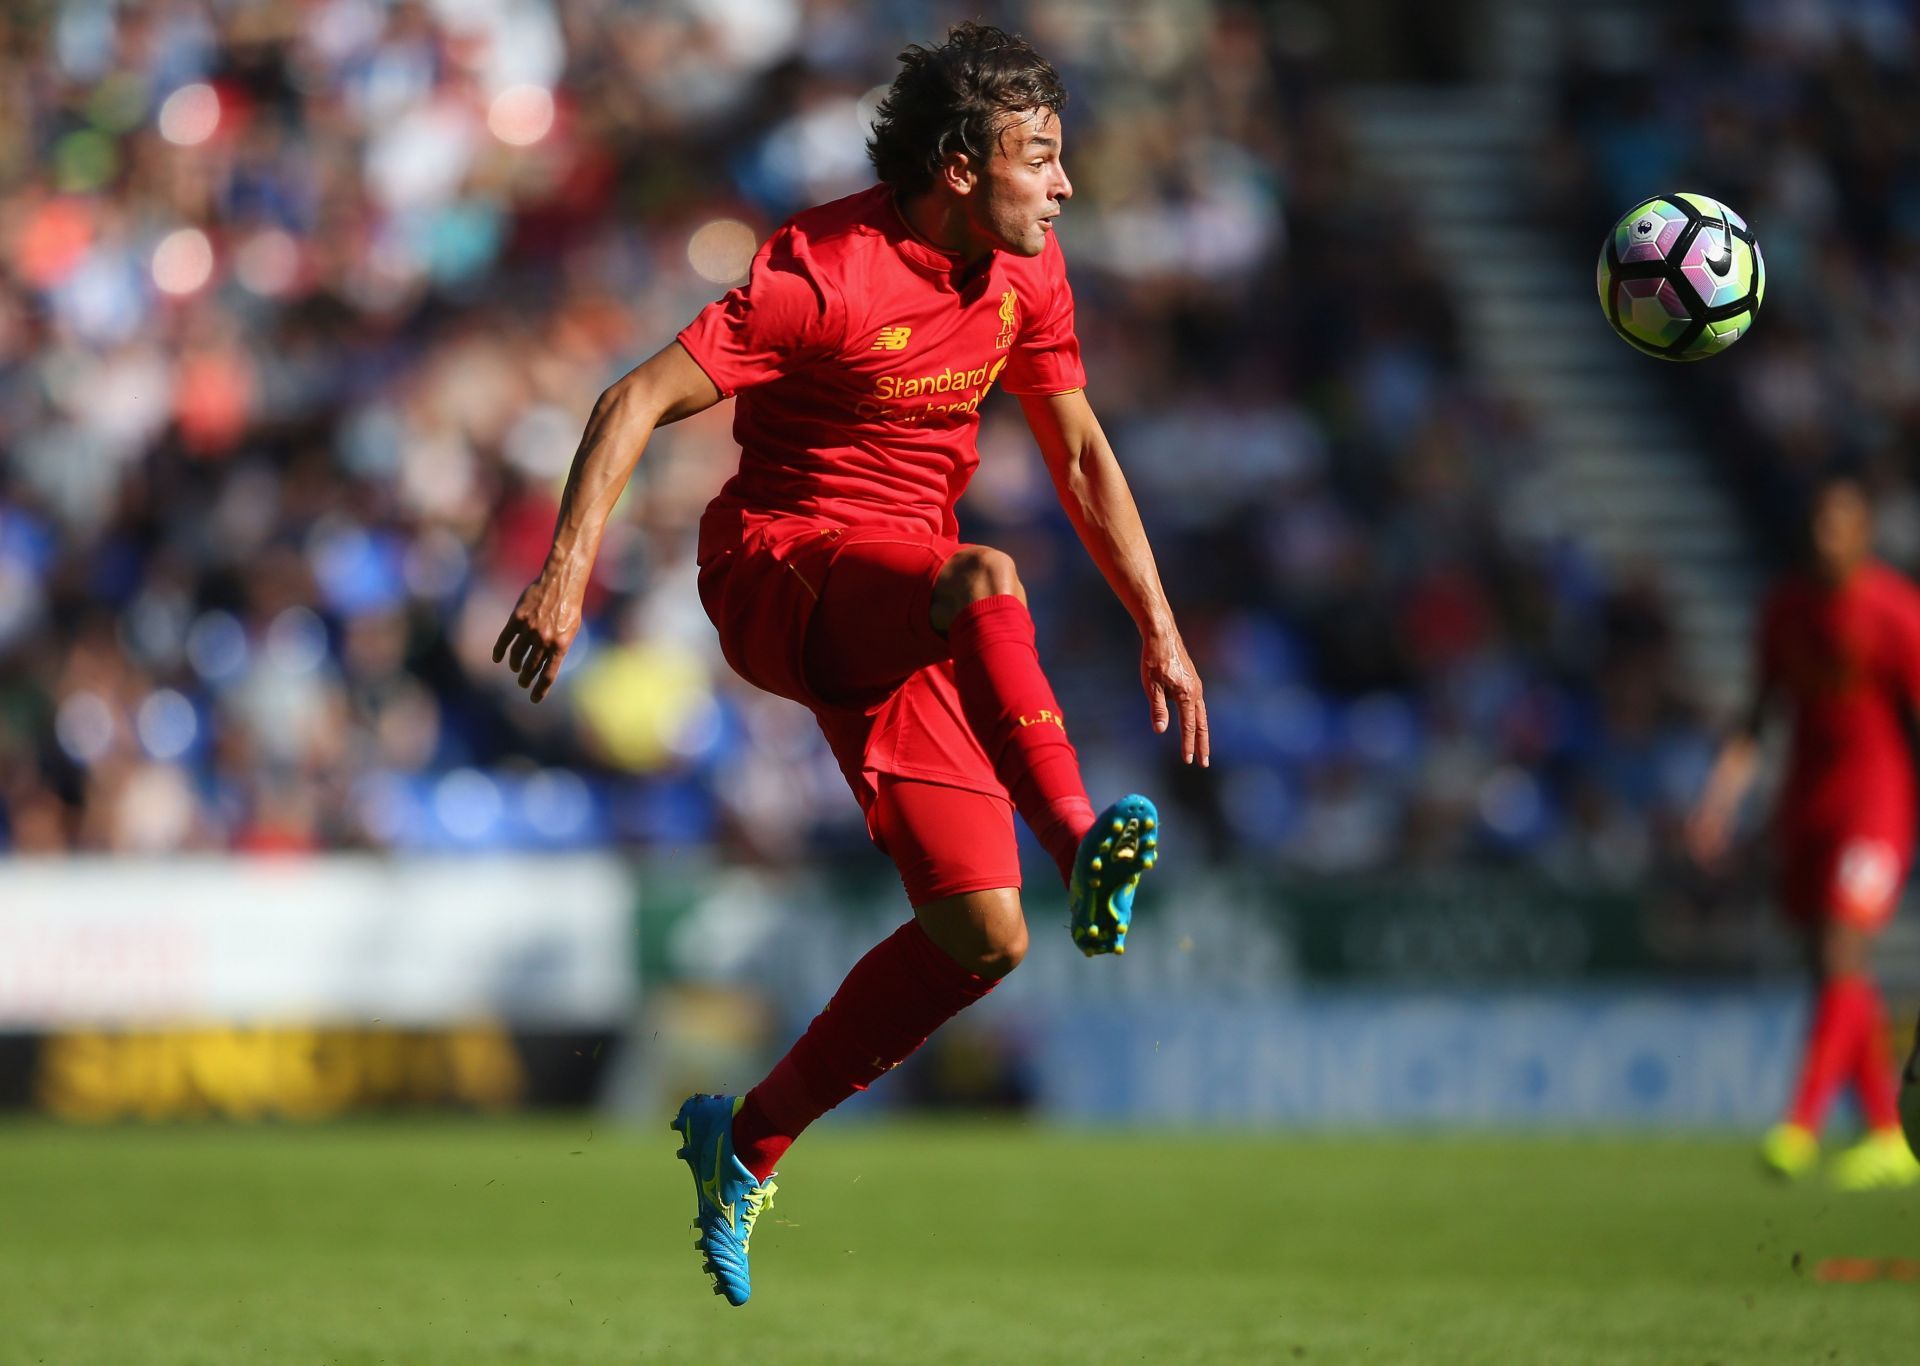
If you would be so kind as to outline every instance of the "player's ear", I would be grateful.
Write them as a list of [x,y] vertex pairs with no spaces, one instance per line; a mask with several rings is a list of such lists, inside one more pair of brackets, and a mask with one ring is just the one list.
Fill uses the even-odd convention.
[[969,194],[979,179],[979,175],[972,158],[966,152],[954,151],[948,153],[940,165],[937,181],[942,187],[953,193],[963,195]]

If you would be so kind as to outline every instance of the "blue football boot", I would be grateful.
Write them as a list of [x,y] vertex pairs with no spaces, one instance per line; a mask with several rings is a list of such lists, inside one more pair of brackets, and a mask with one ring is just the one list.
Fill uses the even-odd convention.
[[731,1096],[698,1094],[684,1101],[671,1126],[684,1140],[677,1154],[692,1168],[697,1195],[695,1248],[703,1253],[703,1269],[712,1277],[715,1291],[735,1306],[744,1305],[751,1293],[747,1248],[753,1227],[777,1189],[771,1178],[762,1185],[734,1154],[731,1123],[741,1101]]
[[1157,812],[1152,800],[1132,793],[1111,804],[1096,820],[1079,845],[1069,889],[1072,938],[1087,957],[1102,953],[1123,954],[1139,879],[1157,860]]

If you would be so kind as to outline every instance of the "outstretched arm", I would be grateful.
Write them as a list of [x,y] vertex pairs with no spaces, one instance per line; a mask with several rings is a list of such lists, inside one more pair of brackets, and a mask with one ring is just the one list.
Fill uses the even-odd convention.
[[562,499],[551,548],[541,572],[522,594],[494,647],[494,662],[504,659],[536,704],[547,694],[579,629],[584,595],[607,522],[655,428],[698,413],[719,401],[718,389],[677,340],[611,385],[596,402],[572,465]]
[[1702,867],[1713,869],[1725,855],[1738,811],[1753,782],[1758,763],[1758,739],[1769,701],[1764,690],[1753,704],[1741,725],[1724,738],[1700,797],[1686,824],[1685,838],[1689,853]]
[[1025,416],[1037,440],[1061,503],[1082,542],[1142,635],[1141,679],[1149,701],[1155,730],[1167,729],[1171,711],[1179,720],[1183,761],[1210,764],[1210,746],[1202,685],[1177,628],[1132,494],[1110,445],[1083,391],[1020,398]]

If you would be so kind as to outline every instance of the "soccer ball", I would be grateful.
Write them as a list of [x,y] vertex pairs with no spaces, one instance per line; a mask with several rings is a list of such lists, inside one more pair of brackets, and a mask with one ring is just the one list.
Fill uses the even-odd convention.
[[1646,200],[1623,217],[1607,237],[1595,273],[1601,305],[1615,331],[1637,350],[1667,361],[1693,361],[1722,352],[1745,334],[1765,294],[1765,269],[1760,250],[1744,220],[1715,199],[1697,193],[1671,193]]

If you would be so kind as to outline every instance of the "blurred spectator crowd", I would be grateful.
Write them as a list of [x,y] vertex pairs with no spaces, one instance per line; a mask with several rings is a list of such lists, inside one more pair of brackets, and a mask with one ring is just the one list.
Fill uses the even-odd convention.
[[[595,395],[740,275],[756,240],[791,211],[868,184],[863,124],[905,43],[937,39],[923,5],[838,0],[73,1],[7,7],[0,32],[0,848],[57,851],[565,848],[609,842],[777,860],[863,842],[856,811],[806,715],[729,675],[693,592],[692,522],[734,463],[726,406],[660,433],[609,536],[590,599],[590,629],[549,701],[534,708],[490,658],[495,635],[545,550],[561,482]],[[1486,859],[1630,881],[1658,855],[1706,759],[1707,737],[1678,682],[1657,582],[1612,582],[1555,517],[1529,425],[1462,370],[1448,286],[1351,157],[1327,69],[1327,27],[1311,7],[1038,0],[974,8],[1030,35],[1069,84],[1066,157],[1078,194],[1062,224],[1096,404],[1128,468],[1209,692],[1216,762],[1184,772],[1146,722],[1129,625],[1074,542],[1011,400],[989,403],[962,526],[1018,559],[1093,791],[1158,790],[1210,853],[1329,873]],[[1803,111],[1830,70],[1774,59],[1756,37],[1753,73],[1778,124],[1751,126],[1705,105],[1676,156],[1753,149],[1753,220],[1769,194],[1827,197],[1835,279],[1874,293],[1847,352],[1769,312],[1767,399],[1752,414],[1788,458],[1849,386],[1879,385],[1893,414],[1892,375],[1848,360],[1920,336],[1901,321],[1920,301],[1899,145],[1859,148],[1880,182],[1830,166],[1853,110]],[[1837,41],[1819,61],[1867,68],[1847,90],[1912,111],[1911,82]],[[1608,132],[1573,92],[1569,119],[1601,161]],[[1828,239],[1767,238],[1771,258],[1827,253]],[[1867,243],[1853,200],[1883,203]]]

